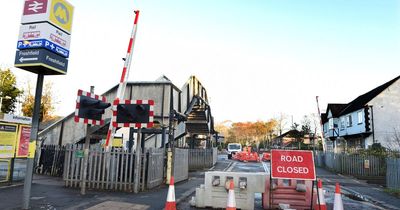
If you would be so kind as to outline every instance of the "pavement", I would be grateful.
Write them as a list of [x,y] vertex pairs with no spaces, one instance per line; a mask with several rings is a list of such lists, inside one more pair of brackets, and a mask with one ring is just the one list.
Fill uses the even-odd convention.
[[[35,175],[32,186],[30,207],[33,209],[47,210],[58,209],[102,209],[106,210],[117,209],[150,209],[159,210],[164,208],[168,189],[168,185],[163,185],[158,188],[148,191],[136,194],[132,193],[118,192],[96,191],[88,190],[86,195],[82,196],[79,188],[66,188],[61,178]],[[323,180],[326,201],[329,208],[332,208],[334,193],[334,186],[336,182],[340,183],[342,187],[343,201],[346,209],[391,209],[400,210],[400,199],[384,192],[382,186],[368,184],[352,177],[335,174],[322,168],[317,168],[317,176]],[[204,183],[204,175],[205,171],[189,172],[189,179],[175,184],[175,197],[178,204],[178,209],[195,209],[189,205],[190,198],[195,195],[195,189]],[[12,186],[0,187],[0,209],[21,209],[22,203],[22,199],[23,185],[20,183]],[[231,160],[219,159],[216,165],[208,170],[226,171],[236,167]],[[261,204],[261,194],[256,195],[255,205],[255,209],[262,209]]]
[[322,179],[323,183],[323,187],[326,191],[325,196],[326,201],[328,205],[333,203],[335,189],[335,185],[337,182],[340,184],[342,192],[342,196],[345,207],[345,209],[371,209],[400,210],[400,198],[394,196],[388,193],[384,192],[384,188],[382,186],[374,184],[369,184],[362,180],[359,180],[353,177],[333,173],[325,169],[321,168],[317,168],[317,174],[318,178]]

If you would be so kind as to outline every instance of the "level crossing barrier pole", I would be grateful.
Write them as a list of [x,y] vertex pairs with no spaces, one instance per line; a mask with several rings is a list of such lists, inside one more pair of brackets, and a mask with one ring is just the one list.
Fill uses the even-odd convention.
[[[139,11],[137,10],[138,11],[134,11],[135,15],[135,18],[133,27],[131,35],[128,46],[127,53],[125,59],[124,65],[120,81],[117,92],[117,95],[115,100],[124,99],[124,97],[127,81],[129,74],[131,63],[133,47],[136,39],[137,24],[139,15]],[[110,142],[112,143],[116,129],[112,124],[110,121],[110,124],[105,144],[105,146],[108,152],[109,148]]]
[[39,123],[41,100],[43,86],[44,74],[40,73],[38,75],[36,87],[34,106],[33,112],[32,123],[31,133],[30,134],[29,149],[27,161],[27,166],[25,179],[24,183],[23,194],[23,204],[22,209],[29,209],[30,198],[33,173],[33,169],[35,153],[38,134]]

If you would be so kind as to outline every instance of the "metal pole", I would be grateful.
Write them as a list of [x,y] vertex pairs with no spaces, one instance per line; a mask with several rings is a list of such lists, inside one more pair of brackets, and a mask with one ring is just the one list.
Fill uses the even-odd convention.
[[[84,153],[83,162],[81,170],[81,176],[82,174],[81,180],[82,178],[81,185],[81,195],[85,195],[86,187],[86,180],[88,164],[89,149],[90,141],[90,136],[89,130],[91,126],[90,124],[87,124],[86,129],[86,135],[84,147]],[[94,86],[90,86],[90,93],[94,93]]]
[[35,96],[34,108],[33,110],[32,125],[30,137],[29,150],[27,161],[27,166],[23,192],[23,204],[22,209],[29,209],[30,196],[31,192],[31,188],[33,173],[33,167],[37,140],[39,124],[41,99],[43,85],[44,75],[42,74],[38,74],[36,89]]
[[137,134],[136,141],[137,139],[136,146],[135,157],[134,174],[134,193],[138,193],[139,191],[140,172],[141,156],[141,135],[141,128],[139,128],[137,132]]

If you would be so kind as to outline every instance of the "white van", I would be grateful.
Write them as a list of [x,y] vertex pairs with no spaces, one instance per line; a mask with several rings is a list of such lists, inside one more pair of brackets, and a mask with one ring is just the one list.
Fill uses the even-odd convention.
[[234,153],[238,152],[242,151],[242,147],[240,143],[229,143],[227,147],[228,157],[228,159],[231,159],[233,154],[236,154]]

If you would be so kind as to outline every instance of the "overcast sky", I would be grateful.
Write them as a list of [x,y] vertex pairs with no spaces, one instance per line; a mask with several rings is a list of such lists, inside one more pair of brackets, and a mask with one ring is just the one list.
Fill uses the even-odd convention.
[[[240,121],[266,120],[281,113],[294,116],[295,121],[299,121],[304,114],[317,113],[315,95],[320,97],[321,109],[326,109],[326,103],[345,103],[400,74],[400,1],[396,0],[215,0],[120,0],[116,1],[94,0],[69,0],[75,7],[71,41],[68,74],[63,76],[46,76],[45,81],[54,81],[54,93],[59,101],[56,114],[66,115],[74,111],[77,89],[89,90],[89,86],[94,85],[96,94],[103,93],[118,83],[123,65],[122,59],[125,55],[134,17],[133,10],[141,10],[129,81],[152,81],[163,75],[169,77],[176,86],[181,87],[191,75],[196,75],[207,89],[214,116],[218,123],[225,120]],[[5,68],[13,65],[23,4],[23,0],[0,0],[0,65]],[[29,80],[35,85],[36,75],[23,70],[12,68],[18,79],[19,85],[25,85]]]

